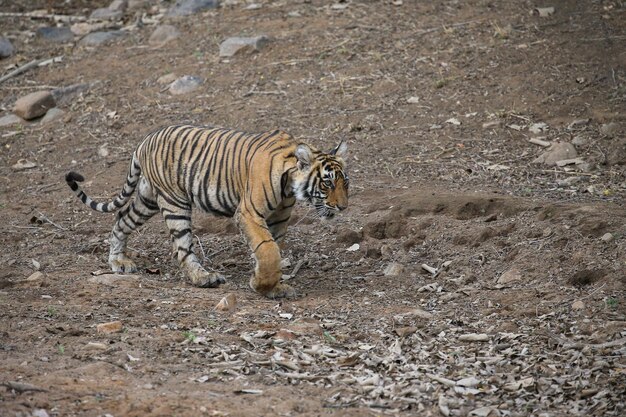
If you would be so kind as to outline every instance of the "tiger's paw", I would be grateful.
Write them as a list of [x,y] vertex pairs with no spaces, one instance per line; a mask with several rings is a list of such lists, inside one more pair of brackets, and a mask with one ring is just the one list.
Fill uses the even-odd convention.
[[189,274],[193,285],[197,287],[204,288],[215,288],[222,284],[224,284],[226,281],[224,276],[218,273],[214,272],[209,272],[205,270],[195,270]]
[[111,268],[113,272],[120,273],[128,273],[137,272],[137,267],[135,263],[129,258],[123,254],[119,254],[109,257],[109,263]]
[[262,294],[270,299],[285,298],[296,298],[296,291],[290,286],[286,284],[278,283],[269,291]]

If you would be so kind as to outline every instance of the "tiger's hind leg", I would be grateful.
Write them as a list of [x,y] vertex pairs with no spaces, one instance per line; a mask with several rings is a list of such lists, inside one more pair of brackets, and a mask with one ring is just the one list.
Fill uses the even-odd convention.
[[203,268],[192,249],[193,243],[193,238],[191,226],[191,206],[182,207],[169,201],[163,197],[159,195],[158,203],[170,233],[176,255],[181,267],[190,278],[193,284],[198,287],[217,287],[221,284],[225,283],[225,278],[221,274],[207,271]]
[[146,179],[142,178],[139,183],[138,192],[134,201],[127,207],[123,210],[119,212],[116,223],[109,238],[110,244],[109,265],[114,272],[133,272],[137,271],[136,265],[126,254],[127,241],[130,234],[136,229],[156,214],[159,210],[152,188]]

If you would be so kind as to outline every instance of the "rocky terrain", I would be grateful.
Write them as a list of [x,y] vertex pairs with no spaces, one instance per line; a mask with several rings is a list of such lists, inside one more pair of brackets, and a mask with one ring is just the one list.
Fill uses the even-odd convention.
[[[0,212],[3,217],[0,265],[0,416],[359,416],[376,415],[463,416],[619,416],[625,414],[626,360],[626,208],[626,5],[623,1],[341,0],[153,0],[0,0]],[[349,144],[350,208],[330,221],[319,221],[304,204],[296,209],[283,254],[284,277],[298,292],[297,299],[267,300],[247,288],[254,262],[232,221],[194,214],[195,249],[206,267],[223,273],[229,282],[218,289],[194,289],[176,267],[164,222],[157,217],[133,236],[130,244],[141,271],[133,275],[111,275],[107,266],[108,236],[115,216],[91,212],[69,191],[62,177],[71,169],[86,176],[85,191],[102,202],[120,191],[132,152],[144,135],[159,127],[180,122],[215,125],[257,131],[279,128],[320,148],[329,149],[343,139]]]

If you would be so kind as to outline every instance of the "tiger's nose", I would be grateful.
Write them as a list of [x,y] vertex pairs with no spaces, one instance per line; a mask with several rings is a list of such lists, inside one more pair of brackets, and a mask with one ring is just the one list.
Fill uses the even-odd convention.
[[347,204],[337,204],[336,206],[339,211],[342,211],[346,209],[347,208]]

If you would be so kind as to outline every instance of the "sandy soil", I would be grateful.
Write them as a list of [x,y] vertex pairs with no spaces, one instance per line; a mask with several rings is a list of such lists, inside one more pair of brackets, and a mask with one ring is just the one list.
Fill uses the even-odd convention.
[[[63,56],[62,61],[39,67],[0,83],[0,117],[9,114],[16,100],[31,92],[85,84],[77,93],[60,96],[61,120],[0,127],[0,212],[4,219],[0,241],[0,412],[1,416],[199,416],[393,415],[508,416],[623,415],[626,380],[626,210],[626,5],[620,1],[551,1],[555,13],[543,18],[532,12],[540,3],[528,1],[255,1],[226,1],[220,8],[181,18],[162,17],[173,1],[144,2],[126,11],[120,24],[128,33],[116,42],[93,48],[81,46],[78,40],[54,44],[35,34],[53,20],[0,15],[0,34],[12,40],[17,53],[0,62],[3,74],[32,60]],[[155,218],[130,241],[142,272],[131,276],[104,275],[113,216],[89,212],[68,189],[62,178],[70,168],[86,175],[85,191],[104,201],[117,193],[123,183],[130,154],[143,135],[160,126],[182,122],[217,125],[253,131],[280,128],[323,149],[347,139],[351,180],[350,209],[331,221],[319,222],[305,206],[298,207],[287,239],[285,275],[300,267],[290,282],[300,294],[295,300],[275,301],[262,298],[247,287],[253,261],[231,220],[195,215],[196,250],[206,266],[227,275],[228,283],[218,289],[195,289],[183,277],[171,257],[169,240],[163,220]],[[44,8],[51,14],[86,16],[108,1],[0,1],[2,13],[25,13]],[[560,167],[532,163],[546,149],[528,141],[538,137],[545,141],[574,143],[581,162]],[[220,59],[218,46],[226,37],[263,35],[271,39],[263,50]],[[202,87],[186,95],[173,95],[156,80],[169,73],[202,77]],[[147,42],[157,24],[174,24],[182,36],[160,47]],[[214,310],[217,302],[233,293],[238,305],[231,314]],[[121,321],[120,332],[99,333],[97,324]],[[22,159],[36,167],[19,171],[12,167]]]

